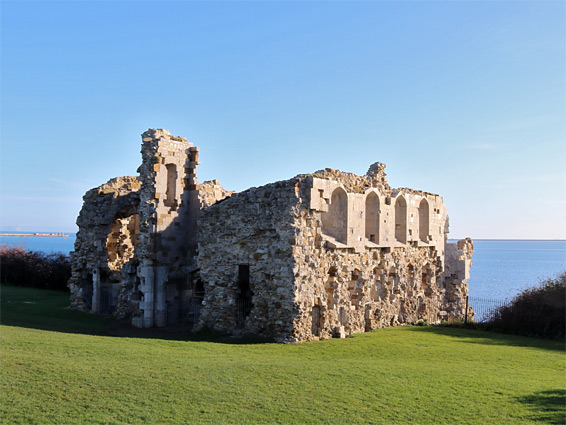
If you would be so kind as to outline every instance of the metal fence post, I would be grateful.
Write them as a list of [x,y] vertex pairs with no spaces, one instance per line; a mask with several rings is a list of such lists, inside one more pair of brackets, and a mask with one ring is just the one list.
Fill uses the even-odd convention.
[[467,325],[468,319],[469,300],[469,298],[470,297],[466,296],[465,317],[465,319],[464,324]]

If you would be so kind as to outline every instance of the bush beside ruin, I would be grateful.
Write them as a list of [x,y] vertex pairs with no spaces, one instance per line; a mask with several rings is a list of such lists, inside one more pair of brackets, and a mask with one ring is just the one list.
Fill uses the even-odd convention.
[[536,336],[546,338],[565,338],[566,316],[566,270],[553,278],[545,279],[536,287],[526,289],[513,298],[511,302],[499,308],[493,312],[488,322],[489,328],[531,336]]
[[0,279],[3,284],[10,284],[15,286],[32,287],[43,289],[51,289],[55,290],[68,291],[67,282],[71,275],[71,270],[69,256],[62,253],[52,253],[48,254],[35,251],[29,251],[20,247],[15,248],[4,246],[0,246]]

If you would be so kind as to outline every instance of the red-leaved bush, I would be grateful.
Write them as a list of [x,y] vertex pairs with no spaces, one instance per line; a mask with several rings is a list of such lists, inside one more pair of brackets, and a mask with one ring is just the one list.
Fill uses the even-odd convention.
[[21,247],[15,248],[2,245],[0,248],[0,279],[2,283],[7,283],[16,286],[21,286],[68,291],[67,282],[71,275],[71,269],[69,256],[61,253],[46,254],[41,252],[32,251],[28,251]]

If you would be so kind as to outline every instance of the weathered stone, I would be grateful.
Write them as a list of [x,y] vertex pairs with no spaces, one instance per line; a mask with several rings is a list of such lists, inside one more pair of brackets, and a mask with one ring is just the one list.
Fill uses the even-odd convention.
[[[208,327],[232,333],[237,329],[273,337],[283,341],[302,341],[342,336],[378,328],[426,321],[431,323],[463,317],[467,292],[466,280],[473,250],[471,240],[460,241],[458,245],[446,243],[445,225],[447,218],[442,198],[434,194],[408,189],[392,189],[387,183],[383,163],[371,165],[368,175],[360,176],[329,169],[245,191],[204,210],[199,223],[198,265],[205,288],[205,305],[197,328]],[[246,270],[245,279],[240,275]]]
[[77,223],[79,227],[73,259],[73,274],[69,283],[72,307],[80,309],[112,313],[120,317],[130,317],[135,326],[162,326],[180,321],[194,321],[196,330],[206,327],[235,334],[252,333],[273,337],[280,341],[295,342],[345,336],[378,328],[426,321],[431,323],[464,317],[473,244],[469,238],[453,244],[447,242],[448,220],[442,198],[438,195],[406,188],[394,189],[389,186],[383,163],[372,164],[365,176],[328,169],[236,193],[224,190],[216,179],[199,184],[197,180],[198,148],[165,130],[148,130],[142,137],[142,164],[139,169],[140,176],[115,179],[87,193]]

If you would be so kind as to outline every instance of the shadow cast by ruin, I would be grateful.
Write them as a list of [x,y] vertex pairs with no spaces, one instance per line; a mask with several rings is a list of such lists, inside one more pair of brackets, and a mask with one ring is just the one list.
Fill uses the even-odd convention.
[[566,390],[562,389],[555,389],[551,390],[536,392],[530,395],[516,398],[516,400],[520,403],[527,405],[533,413],[530,419],[537,422],[542,422],[555,425],[565,424],[566,420]]
[[456,339],[460,342],[474,344],[498,346],[507,346],[537,348],[548,350],[565,351],[566,347],[564,341],[556,340],[549,340],[533,337],[522,336],[504,333],[500,333],[494,330],[486,329],[482,324],[469,324],[465,325],[463,324],[446,324],[426,326],[410,327],[410,331],[432,333]]

